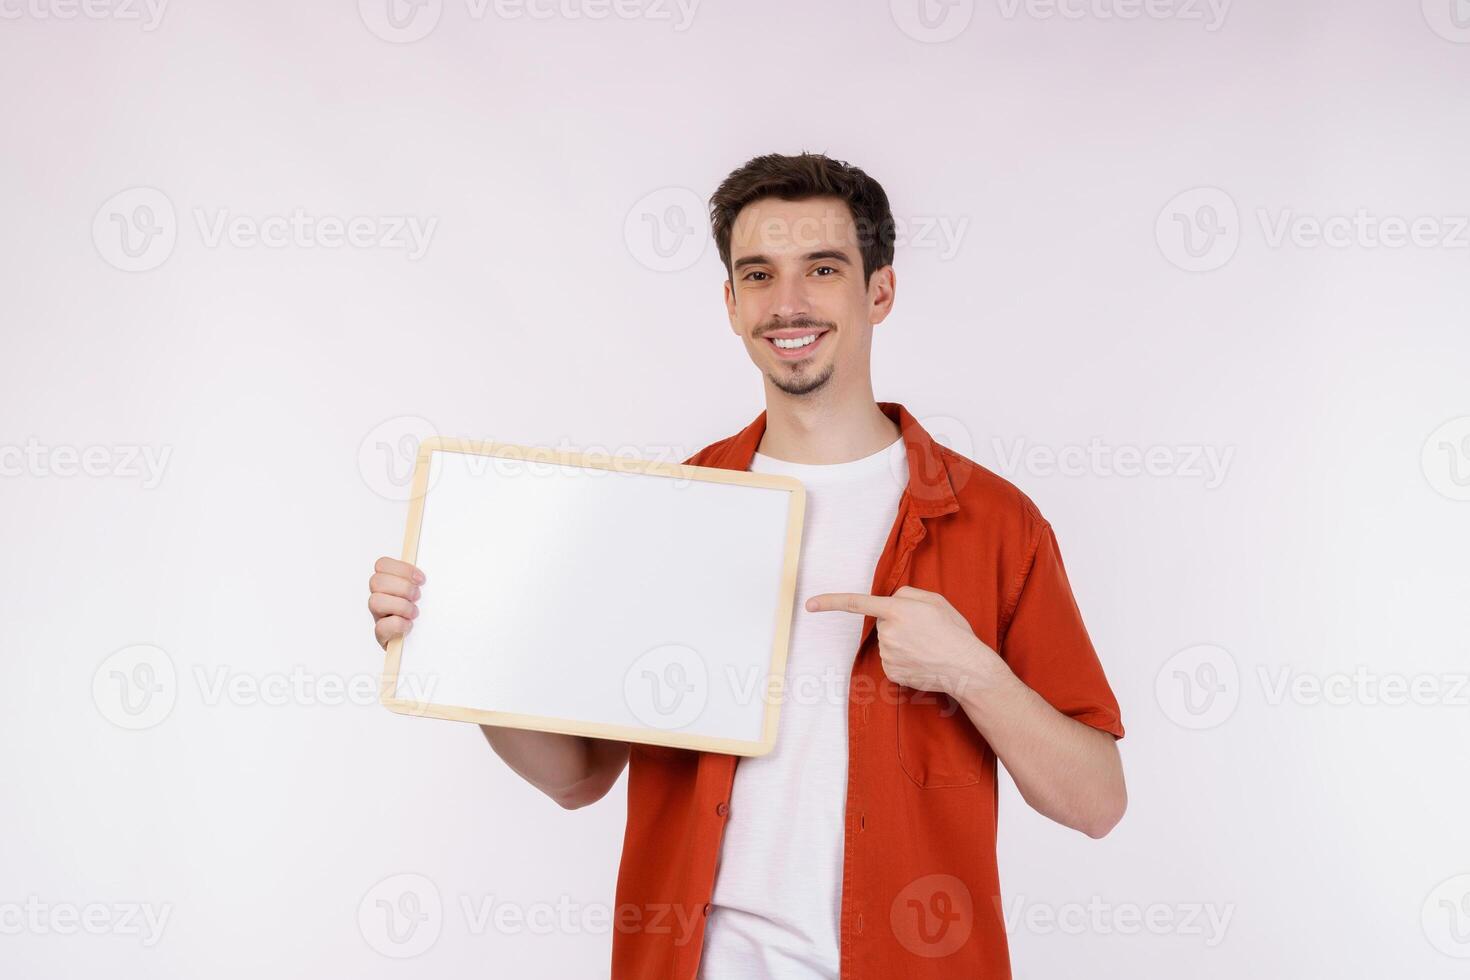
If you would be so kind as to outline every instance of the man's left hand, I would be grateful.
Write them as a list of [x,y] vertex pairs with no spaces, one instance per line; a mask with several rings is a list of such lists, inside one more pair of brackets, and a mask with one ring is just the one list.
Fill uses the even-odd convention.
[[809,597],[804,606],[809,612],[842,611],[875,617],[882,666],[888,679],[914,689],[958,695],[971,683],[983,683],[1005,665],[999,656],[974,634],[965,618],[940,594],[903,585],[891,597],[854,593],[826,593]]

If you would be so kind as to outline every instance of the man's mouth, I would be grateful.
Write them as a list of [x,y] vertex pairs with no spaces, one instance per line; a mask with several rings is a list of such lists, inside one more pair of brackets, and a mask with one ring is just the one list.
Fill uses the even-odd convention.
[[790,360],[797,360],[811,355],[828,332],[828,328],[802,328],[776,330],[763,335],[763,339],[773,348],[779,358]]

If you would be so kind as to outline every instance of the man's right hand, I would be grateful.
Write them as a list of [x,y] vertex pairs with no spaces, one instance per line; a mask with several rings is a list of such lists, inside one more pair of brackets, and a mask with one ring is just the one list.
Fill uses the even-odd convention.
[[425,577],[419,569],[409,563],[386,556],[378,559],[374,567],[374,573],[370,578],[368,607],[374,619],[375,638],[384,650],[392,638],[407,634],[419,612],[415,602],[420,596]]

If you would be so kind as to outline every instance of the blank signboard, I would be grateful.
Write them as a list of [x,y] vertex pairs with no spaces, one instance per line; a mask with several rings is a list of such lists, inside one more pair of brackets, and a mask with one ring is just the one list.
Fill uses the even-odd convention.
[[418,617],[407,635],[389,643],[382,688],[383,704],[400,713],[744,755],[760,755],[773,748],[790,626],[805,500],[802,484],[791,477],[476,441],[434,438],[420,445],[402,557],[425,572]]

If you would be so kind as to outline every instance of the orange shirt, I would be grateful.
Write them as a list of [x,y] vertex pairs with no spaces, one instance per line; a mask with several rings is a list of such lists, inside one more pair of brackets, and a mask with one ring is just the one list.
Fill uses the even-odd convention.
[[[956,702],[947,695],[918,691],[889,682],[882,670],[872,617],[866,617],[848,689],[848,765],[840,926],[841,980],[1011,977],[995,853],[997,804],[996,757]],[[965,617],[977,637],[999,653],[1018,677],[1060,712],[1122,738],[1120,712],[1073,599],[1053,531],[1031,501],[1007,481],[933,440],[901,404],[880,401],[879,407],[901,428],[910,477],[873,580],[872,593],[888,595],[904,585],[940,593]],[[612,980],[695,980],[738,756],[643,745],[632,745],[629,764],[627,821],[613,920]],[[687,464],[747,470],[766,427],[764,411],[740,433],[701,449]]]

